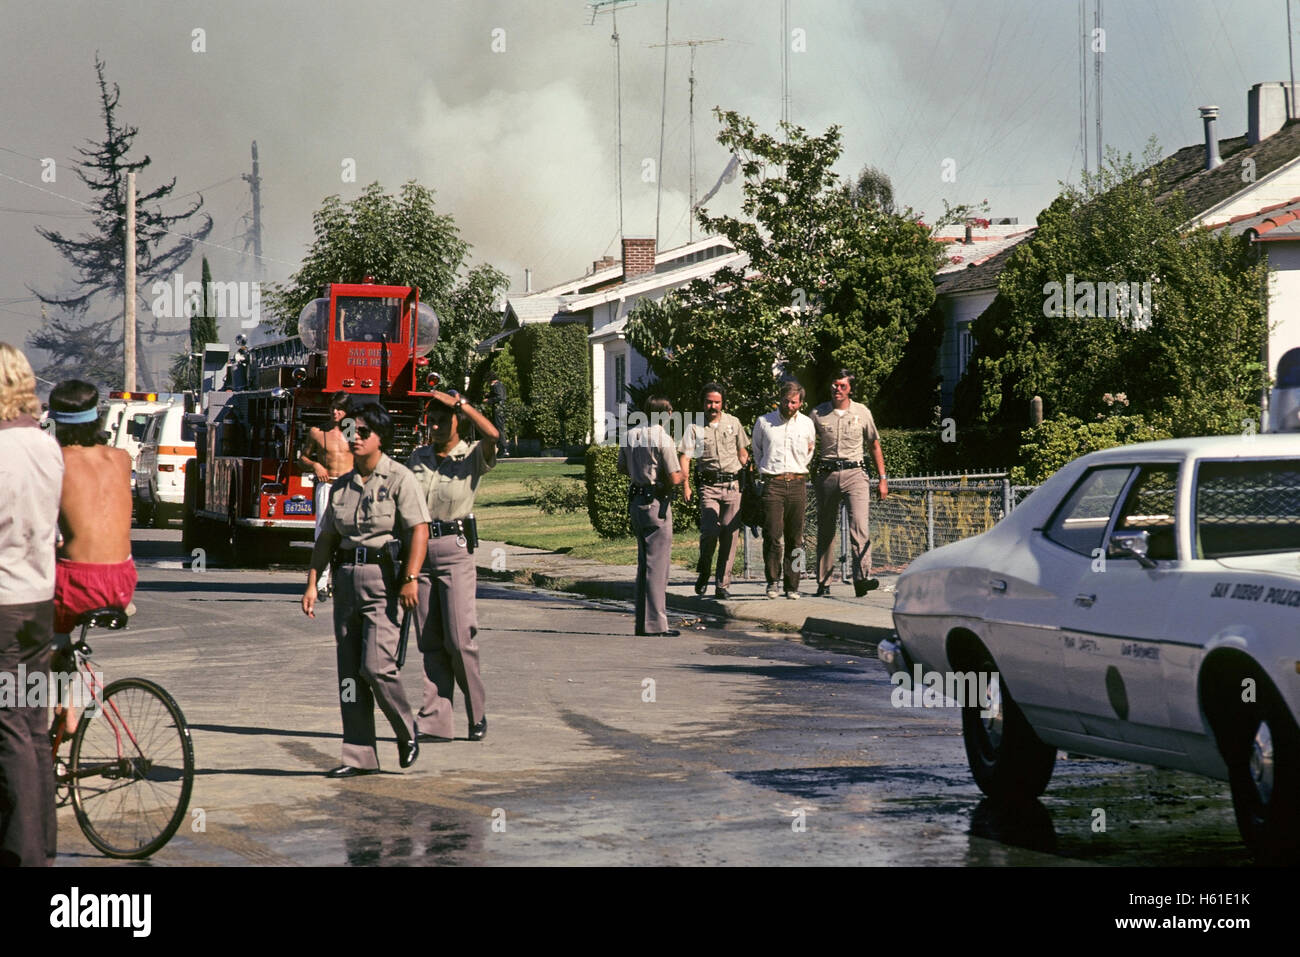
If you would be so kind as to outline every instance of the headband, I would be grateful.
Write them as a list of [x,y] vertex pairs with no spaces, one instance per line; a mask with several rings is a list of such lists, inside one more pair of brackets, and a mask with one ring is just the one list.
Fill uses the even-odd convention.
[[96,422],[99,418],[99,412],[96,406],[85,410],[70,412],[51,410],[50,416],[57,424],[82,424]]

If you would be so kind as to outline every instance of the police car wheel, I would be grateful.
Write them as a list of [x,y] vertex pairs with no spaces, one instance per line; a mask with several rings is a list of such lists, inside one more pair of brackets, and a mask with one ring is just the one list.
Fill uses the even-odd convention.
[[1052,775],[1056,758],[1056,748],[1040,741],[1016,704],[987,652],[983,652],[976,670],[988,674],[989,700],[987,709],[978,704],[963,708],[962,715],[964,744],[972,774],[981,790],[992,799],[1009,802],[1031,801],[1043,793]]
[[1229,779],[1238,826],[1244,840],[1258,863],[1277,865],[1300,864],[1300,786],[1297,779],[1300,774],[1300,732],[1277,692],[1266,679],[1257,679],[1259,702],[1244,705],[1226,759],[1229,766]]

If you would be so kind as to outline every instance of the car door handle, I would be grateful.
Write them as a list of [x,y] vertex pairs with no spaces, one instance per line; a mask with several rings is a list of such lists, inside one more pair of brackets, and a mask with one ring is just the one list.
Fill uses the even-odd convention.
[[1096,594],[1080,594],[1075,596],[1074,603],[1077,605],[1084,607],[1091,607],[1095,602],[1096,598]]
[[1007,592],[1007,582],[1004,580],[996,579],[992,579],[989,584],[992,591],[1003,593]]

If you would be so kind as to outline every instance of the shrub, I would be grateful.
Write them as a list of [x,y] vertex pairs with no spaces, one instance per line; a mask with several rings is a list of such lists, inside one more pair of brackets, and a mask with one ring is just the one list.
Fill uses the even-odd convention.
[[583,483],[571,479],[553,478],[541,482],[533,496],[533,501],[542,512],[549,515],[560,513],[573,513],[586,505],[586,489]]
[[1039,484],[1067,463],[1087,453],[1117,446],[1169,438],[1171,434],[1165,427],[1150,422],[1141,415],[1113,416],[1087,423],[1075,417],[1058,416],[1023,432],[1019,466],[1013,469],[1010,476],[1013,483],[1019,485]]

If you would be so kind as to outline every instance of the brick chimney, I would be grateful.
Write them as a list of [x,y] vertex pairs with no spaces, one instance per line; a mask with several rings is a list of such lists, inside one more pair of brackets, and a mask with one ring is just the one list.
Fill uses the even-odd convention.
[[655,240],[651,238],[622,238],[623,266],[623,281],[626,282],[638,277],[653,273],[655,269]]
[[1297,115],[1294,94],[1288,82],[1256,83],[1248,92],[1248,120],[1247,145],[1253,146],[1280,129],[1289,119]]

